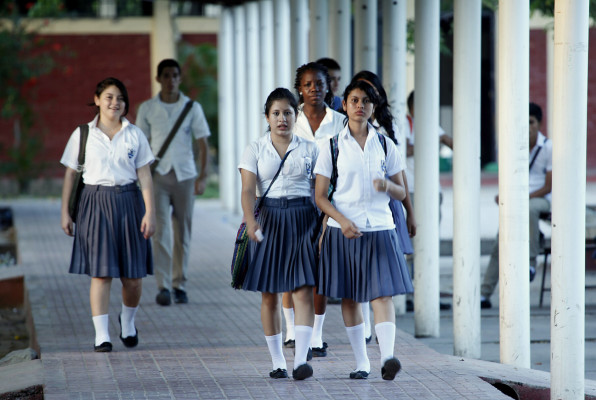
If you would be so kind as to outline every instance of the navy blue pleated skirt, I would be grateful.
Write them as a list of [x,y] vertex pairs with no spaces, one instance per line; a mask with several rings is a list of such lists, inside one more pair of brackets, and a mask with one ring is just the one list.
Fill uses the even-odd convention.
[[413,292],[413,287],[405,259],[398,242],[397,235],[395,229],[369,232],[363,232],[363,236],[353,239],[347,239],[339,228],[327,226],[324,235],[319,264],[318,281],[318,293],[330,297],[348,298],[360,302],[365,302],[381,297],[409,293]]
[[251,241],[248,249],[249,253],[249,266],[243,286],[243,290],[275,293],[292,291],[303,286],[316,286],[316,261],[315,246],[312,240],[313,231],[316,224],[317,214],[309,196],[295,199],[275,198],[266,198],[257,219],[264,236],[263,241],[259,243]]
[[390,199],[389,206],[392,212],[393,217],[400,246],[404,254],[413,254],[414,250],[412,244],[408,231],[402,203],[400,200]]
[[86,274],[92,277],[133,278],[141,278],[153,273],[153,264],[150,240],[145,239],[140,231],[142,219],[145,213],[144,202],[140,191],[135,182],[124,186],[85,185],[81,195],[76,221],[74,242],[69,273]]

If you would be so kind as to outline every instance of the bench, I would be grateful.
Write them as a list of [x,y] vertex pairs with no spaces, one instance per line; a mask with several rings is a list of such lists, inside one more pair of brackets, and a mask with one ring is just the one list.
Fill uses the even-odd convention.
[[[541,231],[540,244],[541,250],[540,255],[544,255],[544,266],[542,272],[541,285],[539,301],[539,307],[542,307],[543,301],[544,291],[549,291],[552,289],[549,287],[545,287],[546,276],[546,272],[548,267],[548,259],[551,253],[551,242],[550,238],[546,238]],[[596,251],[596,237],[586,237],[585,246],[585,251]],[[551,223],[551,212],[541,212],[539,218],[543,221]],[[596,289],[596,285],[586,285],[585,288],[588,289]],[[593,206],[588,206],[591,208]]]

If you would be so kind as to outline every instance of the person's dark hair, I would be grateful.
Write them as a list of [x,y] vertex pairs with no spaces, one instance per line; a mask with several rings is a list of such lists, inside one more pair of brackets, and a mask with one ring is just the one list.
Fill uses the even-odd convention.
[[537,104],[532,102],[530,102],[529,107],[529,114],[530,116],[534,116],[537,120],[539,122],[543,121],[542,120],[542,111],[541,107]]
[[[129,103],[129,97],[125,85],[121,81],[117,79],[112,77],[108,77],[98,83],[96,87],[95,94],[99,98],[105,89],[106,90],[109,86],[116,86],[120,91],[123,97],[125,105],[125,110],[122,116],[124,116],[128,114],[130,104]],[[96,113],[99,113],[99,107],[95,105],[95,102],[91,102],[89,105],[96,107]]]
[[334,59],[326,57],[317,60],[316,62],[324,66],[329,70],[341,70],[341,68],[339,64]]
[[[297,101],[295,97],[289,89],[279,87],[273,90],[268,96],[265,103],[264,108],[264,112],[266,117],[268,116],[270,111],[271,107],[275,101],[283,100],[287,100],[290,105],[293,109],[297,117],[298,111],[298,105]],[[269,131],[271,127],[267,127],[267,131]]]
[[379,99],[374,112],[375,119],[386,132],[388,137],[397,144],[397,142],[393,128],[393,122],[394,118],[390,110],[390,107],[387,96],[380,79],[376,74],[370,71],[363,70],[354,75],[352,81],[360,80],[367,81],[376,89]]
[[408,97],[407,100],[408,111],[411,113],[411,111],[414,105],[414,91],[411,91],[411,92]]
[[[348,103],[348,98],[351,92],[356,89],[359,89],[365,92],[369,99],[376,108],[379,104],[380,98],[375,88],[369,83],[363,80],[353,80],[346,88],[343,95],[343,99],[346,104]],[[347,124],[349,118],[347,114],[343,125]]]
[[172,59],[164,59],[158,64],[157,71],[157,76],[160,77],[164,69],[170,67],[175,67],[177,68],[179,73],[181,73],[181,69],[179,64],[176,60]]
[[322,73],[325,79],[327,87],[327,92],[325,96],[324,101],[328,105],[332,103],[333,99],[333,94],[330,89],[331,85],[331,79],[329,75],[327,67],[321,64],[314,62],[310,62],[297,68],[295,80],[294,87],[297,92],[298,96],[298,103],[301,104],[304,102],[303,96],[300,93],[300,89],[301,81],[302,77],[306,71],[313,71]]

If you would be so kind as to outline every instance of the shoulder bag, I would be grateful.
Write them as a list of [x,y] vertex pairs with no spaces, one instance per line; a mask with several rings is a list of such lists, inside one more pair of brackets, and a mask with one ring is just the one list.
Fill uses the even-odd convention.
[[165,153],[183,121],[190,110],[194,102],[193,100],[189,100],[185,105],[185,106],[175,123],[168,135],[168,136],[160,149],[158,153],[155,157],[155,161],[152,163],[150,168],[152,173],[154,172],[161,159]]
[[[246,223],[244,220],[241,224],[237,233],[231,267],[231,274],[232,278],[231,285],[234,289],[240,289],[243,285],[246,274],[248,269],[249,261],[248,247],[249,243],[249,237],[246,231]],[[278,169],[267,189],[259,200],[254,212],[255,218],[257,218],[261,207],[268,193],[279,174],[288,156],[292,150],[288,150],[282,160]]]

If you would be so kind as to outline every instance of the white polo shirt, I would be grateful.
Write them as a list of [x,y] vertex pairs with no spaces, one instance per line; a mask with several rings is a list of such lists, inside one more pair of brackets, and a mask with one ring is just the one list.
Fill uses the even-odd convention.
[[[97,127],[98,115],[89,124],[89,133],[87,141],[83,177],[83,183],[91,185],[101,185],[106,186],[125,185],[137,181],[137,169],[152,162],[154,158],[147,140],[142,131],[122,116],[122,129],[111,139]],[[65,166],[76,170],[78,166],[78,160],[80,137],[80,129],[77,127],[70,137],[60,162]]]
[[[413,155],[406,158],[406,166],[407,164],[406,175],[409,192],[414,192],[415,184],[414,172],[415,170],[415,159]],[[414,118],[408,116],[406,117],[411,119],[411,124],[407,118],[405,123],[409,133],[407,136],[407,141],[410,145],[414,145],[415,139],[415,131]],[[439,140],[445,132],[442,127],[439,126],[437,131]],[[439,191],[441,191],[440,186],[440,181],[439,184]]]
[[[529,171],[529,194],[543,187],[545,182],[546,173],[552,170],[552,141],[547,139],[541,132],[538,132],[537,142],[533,149],[530,152],[529,157],[530,163],[536,154],[535,161]],[[551,193],[544,196],[547,200],[551,201]]]
[[294,132],[297,135],[308,140],[318,142],[327,139],[336,135],[344,128],[344,121],[346,120],[346,116],[333,110],[330,107],[326,106],[326,113],[318,129],[313,133],[308,120],[303,111],[303,105],[300,106],[297,117]]
[[[277,198],[281,197],[294,198],[311,196],[312,182],[314,178],[313,169],[318,156],[318,148],[314,142],[294,135],[287,151],[293,150],[288,156],[280,173],[267,195],[268,198]],[[279,167],[281,160],[271,141],[271,132],[267,133],[246,147],[237,169],[244,169],[257,175],[257,195],[261,196],[268,188]]]
[[[385,175],[392,176],[403,170],[403,163],[396,146],[391,140],[385,140],[387,147],[387,156],[374,128],[369,124],[368,136],[363,151],[355,139],[351,135],[347,126],[340,132],[338,140],[338,148],[339,152],[337,161],[338,175],[336,190],[333,197],[333,203],[337,210],[350,220],[362,231],[371,231],[386,230],[395,228],[391,211],[388,204],[390,199],[387,193],[376,191],[373,186],[373,179],[383,179]],[[320,153],[314,171],[315,175],[320,175],[330,178],[332,171],[331,149],[328,140],[319,144]],[[327,225],[339,228],[341,227],[336,221],[330,218]]]
[[[193,152],[193,140],[210,136],[210,131],[202,108],[199,103],[193,101],[193,105],[156,168],[156,172],[163,175],[174,169],[178,181],[194,178],[198,175]],[[137,114],[136,124],[145,134],[151,145],[153,153],[157,155],[172,128],[182,111],[189,98],[180,92],[179,100],[173,106],[160,100],[159,94],[141,104]]]

